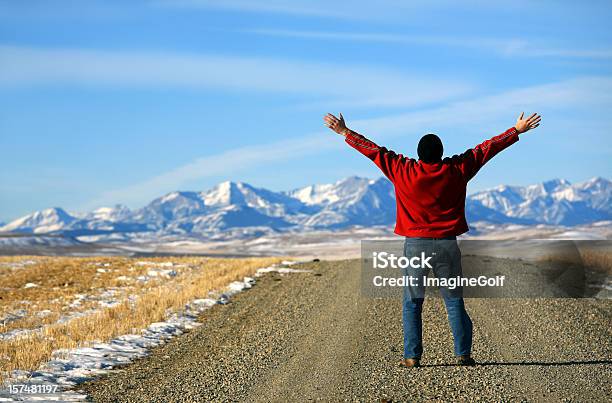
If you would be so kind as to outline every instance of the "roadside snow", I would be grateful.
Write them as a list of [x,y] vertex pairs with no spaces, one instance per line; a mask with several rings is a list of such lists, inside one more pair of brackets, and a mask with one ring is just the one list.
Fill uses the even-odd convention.
[[284,267],[280,267],[270,266],[270,267],[258,269],[256,273],[256,277],[259,277],[267,273],[273,272],[277,272],[282,275],[286,274],[295,273],[309,273],[313,270],[297,269],[290,268]]
[[[12,371],[6,386],[0,389],[0,401],[32,401],[36,400],[57,401],[85,401],[87,396],[74,390],[65,390],[105,373],[115,367],[127,364],[138,358],[146,356],[149,350],[164,343],[170,339],[200,325],[197,319],[204,311],[217,304],[227,304],[233,295],[250,288],[255,284],[256,280],[251,277],[246,277],[241,281],[234,281],[225,288],[220,295],[191,301],[179,312],[168,312],[166,321],[151,324],[139,334],[131,334],[120,336],[106,343],[95,343],[88,347],[58,350],[54,351],[51,360],[35,371]],[[19,385],[21,384],[58,386],[57,393],[49,394],[9,393],[9,385]],[[299,262],[284,261],[280,264],[256,270],[256,278],[270,272],[278,272],[282,274],[311,272],[311,270],[302,270],[286,267]]]

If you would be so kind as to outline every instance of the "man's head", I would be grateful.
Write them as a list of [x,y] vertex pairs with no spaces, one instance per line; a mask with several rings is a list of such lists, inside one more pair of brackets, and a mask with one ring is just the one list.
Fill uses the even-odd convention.
[[443,153],[443,146],[442,142],[438,136],[430,133],[422,137],[419,142],[417,151],[418,153],[419,159],[426,163],[433,163],[441,161]]

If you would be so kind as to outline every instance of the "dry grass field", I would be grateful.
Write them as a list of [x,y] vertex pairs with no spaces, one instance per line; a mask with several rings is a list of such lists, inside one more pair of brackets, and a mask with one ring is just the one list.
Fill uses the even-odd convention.
[[599,247],[599,248],[594,247],[588,248],[581,248],[580,252],[583,262],[586,266],[594,269],[598,271],[605,272],[612,275],[612,251],[608,248]]
[[254,274],[258,268],[281,262],[281,258],[261,258],[233,259],[190,257],[170,257],[141,259],[121,257],[58,257],[19,256],[15,257],[0,257],[0,382],[13,369],[32,370],[50,359],[53,350],[86,346],[95,341],[106,341],[123,334],[136,333],[150,324],[163,320],[169,311],[179,311],[191,300],[208,297],[210,292],[221,289],[232,282]]
[[586,268],[603,273],[612,274],[612,252],[609,241],[603,243],[585,242],[581,243],[577,240],[578,244],[577,253],[571,250],[567,251],[560,251],[540,257],[539,261],[545,261],[574,264],[578,264]]

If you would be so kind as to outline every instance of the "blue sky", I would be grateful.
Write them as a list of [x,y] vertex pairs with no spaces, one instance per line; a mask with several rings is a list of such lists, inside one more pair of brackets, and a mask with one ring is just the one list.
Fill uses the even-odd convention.
[[471,192],[501,184],[528,184],[559,177],[575,182],[598,176],[611,176],[612,42],[610,2],[514,1],[510,2],[456,1],[249,1],[245,0],[42,1],[0,1],[0,221],[7,221],[35,210],[56,206],[78,211],[119,203],[138,208],[157,196],[173,190],[204,190],[223,180],[239,180],[276,190],[334,181],[350,175],[378,177],[377,168],[321,125],[324,113],[342,111],[350,127],[395,150],[413,157],[419,137],[429,131],[441,135],[447,155],[460,152],[512,126],[519,112],[541,112],[544,124],[494,160],[470,183]]

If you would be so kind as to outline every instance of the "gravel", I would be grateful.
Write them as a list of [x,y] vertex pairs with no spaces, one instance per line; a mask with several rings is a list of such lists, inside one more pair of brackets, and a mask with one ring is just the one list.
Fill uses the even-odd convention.
[[481,365],[474,367],[455,367],[452,349],[452,340],[442,300],[430,297],[424,304],[424,354],[421,369],[405,369],[396,365],[402,356],[401,300],[397,299],[372,299],[361,295],[359,261],[311,262],[299,266],[314,272],[285,275],[271,273],[261,278],[253,289],[235,296],[229,305],[213,307],[202,316],[203,325],[157,349],[149,356],[93,382],[81,386],[96,402],[292,401],[318,400],[401,401],[606,401],[612,394],[612,300],[574,299],[467,299],[466,305],[475,325],[474,356]]

